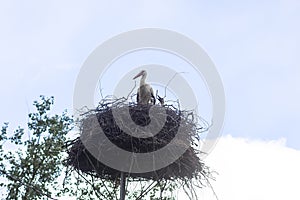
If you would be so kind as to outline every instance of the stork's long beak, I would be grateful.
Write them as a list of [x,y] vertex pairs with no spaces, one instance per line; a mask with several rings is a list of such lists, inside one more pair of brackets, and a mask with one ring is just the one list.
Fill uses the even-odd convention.
[[143,72],[142,71],[136,75],[133,79],[135,79],[143,75]]

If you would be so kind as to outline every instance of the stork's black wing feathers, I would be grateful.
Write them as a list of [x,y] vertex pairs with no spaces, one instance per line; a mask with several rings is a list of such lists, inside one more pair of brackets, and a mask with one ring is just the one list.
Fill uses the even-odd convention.
[[137,105],[139,102],[139,92],[137,92]]

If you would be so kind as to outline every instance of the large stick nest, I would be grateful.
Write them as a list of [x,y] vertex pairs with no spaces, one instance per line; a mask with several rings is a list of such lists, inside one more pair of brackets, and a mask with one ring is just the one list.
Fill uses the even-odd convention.
[[[127,151],[135,153],[143,153],[155,151],[169,144],[172,139],[177,135],[180,129],[182,136],[175,141],[178,146],[187,149],[177,160],[168,166],[151,172],[141,173],[126,173],[127,177],[150,180],[175,180],[179,179],[183,180],[195,178],[199,179],[199,175],[205,176],[205,165],[199,158],[200,152],[195,149],[196,143],[198,142],[200,133],[208,128],[206,123],[199,123],[199,120],[195,120],[194,116],[191,112],[183,111],[172,105],[166,105],[162,106],[156,105],[158,109],[162,111],[158,114],[164,114],[166,120],[161,130],[154,137],[141,138],[135,137],[126,133],[125,128],[119,126],[116,121],[113,112],[121,116],[127,114],[125,109],[129,109],[130,116],[136,125],[141,126],[146,126],[150,123],[159,123],[158,119],[149,116],[149,111],[153,105],[147,105],[129,104],[122,100],[106,100],[101,101],[96,109],[83,114],[83,118],[79,122],[80,134],[91,140],[95,138],[89,131],[99,125],[108,139],[115,145]],[[92,174],[96,177],[109,180],[114,180],[119,177],[121,172],[117,170],[107,166],[96,159],[88,150],[84,145],[79,136],[69,149],[69,156],[67,160],[68,165],[87,174]],[[187,147],[182,144],[189,144]],[[97,119],[96,121],[92,119]]]

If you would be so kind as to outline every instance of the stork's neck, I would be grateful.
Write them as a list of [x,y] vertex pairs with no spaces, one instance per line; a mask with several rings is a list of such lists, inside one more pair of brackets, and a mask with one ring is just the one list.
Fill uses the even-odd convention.
[[145,82],[146,78],[146,76],[144,74],[140,80],[140,86],[142,86],[146,84]]

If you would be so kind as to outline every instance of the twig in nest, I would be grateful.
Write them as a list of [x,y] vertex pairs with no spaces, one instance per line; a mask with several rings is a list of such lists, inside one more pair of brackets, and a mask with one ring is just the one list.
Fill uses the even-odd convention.
[[130,95],[134,90],[136,87],[136,82],[135,80],[135,84],[131,91],[128,93],[126,100],[128,100]]
[[165,94],[163,98],[167,97],[166,96],[167,88],[168,86],[175,77],[179,74],[184,73],[188,73],[186,72],[176,72],[168,82],[166,86],[165,87]]
[[102,100],[103,98],[102,90],[103,90],[101,86],[101,80],[99,80],[99,90]]

